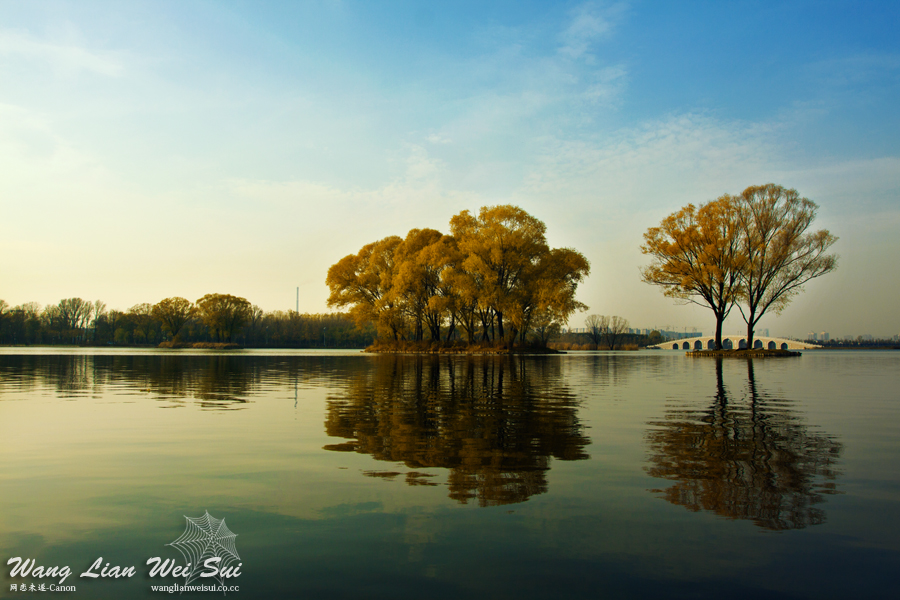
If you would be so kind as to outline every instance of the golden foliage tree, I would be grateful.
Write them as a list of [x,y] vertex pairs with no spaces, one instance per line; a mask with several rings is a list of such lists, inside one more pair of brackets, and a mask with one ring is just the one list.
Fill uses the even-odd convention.
[[725,195],[696,209],[692,204],[665,218],[660,226],[649,229],[644,235],[642,251],[654,259],[642,272],[644,282],[662,286],[666,295],[710,307],[716,316],[716,347],[720,349],[722,323],[736,302],[748,328],[747,337],[748,348],[753,348],[755,326],[768,309],[780,313],[808,280],[830,272],[837,266],[837,256],[825,254],[837,239],[826,230],[808,232],[816,214],[817,205],[795,191],[772,183],[745,189],[739,196]]
[[738,298],[741,277],[746,260],[740,235],[739,223],[735,216],[737,205],[734,199],[726,195],[696,208],[692,203],[665,218],[658,227],[650,228],[645,234],[641,252],[652,256],[652,263],[641,271],[642,281],[662,287],[666,296],[707,307],[713,311],[716,321],[715,343],[717,349],[721,349],[722,325]]
[[741,272],[739,308],[747,325],[748,349],[753,347],[755,325],[769,309],[780,313],[809,280],[832,271],[837,267],[837,256],[825,253],[838,239],[826,230],[807,232],[815,218],[818,205],[794,191],[772,183],[748,187],[741,195],[732,199],[738,209],[735,216],[740,230],[741,252],[745,258]]
[[152,316],[162,323],[163,328],[169,332],[173,339],[178,339],[179,334],[184,326],[194,315],[196,310],[193,303],[182,297],[171,297],[162,300],[152,307]]
[[495,318],[500,339],[505,339],[504,322],[504,312],[512,312],[523,291],[524,283],[533,281],[540,258],[549,251],[545,238],[546,225],[517,206],[505,205],[482,208],[476,218],[466,210],[453,217],[450,222],[452,235],[457,238],[460,250],[466,255],[462,267],[482,283],[481,295]]
[[251,305],[247,299],[227,294],[208,294],[196,301],[198,315],[207,326],[217,342],[221,341],[230,342],[234,334],[250,317]]
[[381,334],[388,333],[392,339],[399,339],[401,331],[402,317],[395,303],[395,297],[391,294],[394,266],[394,254],[397,247],[403,240],[397,236],[390,236],[379,241],[366,245],[355,255],[348,255],[328,269],[326,283],[331,291],[327,302],[329,307],[350,307],[349,313],[359,327],[369,322],[375,323]]
[[587,309],[587,306],[575,299],[576,288],[586,277],[590,269],[589,263],[585,257],[572,249],[563,248],[550,250],[539,257],[527,277],[513,294],[511,306],[509,310],[510,320],[518,334],[522,343],[526,342],[526,333],[540,322],[541,340],[546,343],[548,334],[554,329],[553,324],[565,323],[573,312]]
[[424,325],[429,328],[432,340],[439,340],[441,316],[429,303],[431,298],[437,295],[437,291],[440,284],[440,266],[434,253],[427,253],[426,249],[440,240],[444,236],[434,229],[412,229],[397,249],[395,255],[395,274],[389,294],[403,313],[414,325],[414,340],[422,340]]
[[[456,286],[454,274],[462,261],[462,257],[455,239],[448,235],[443,235],[440,239],[424,248],[420,255],[420,260],[430,273],[430,280],[436,282],[428,301],[428,321],[432,334],[432,339],[439,339],[441,325],[445,317],[449,319],[446,335],[447,342],[454,337],[458,323],[466,332],[474,332],[473,327],[468,327],[462,322],[465,318],[462,299]],[[470,319],[468,325],[475,323]]]

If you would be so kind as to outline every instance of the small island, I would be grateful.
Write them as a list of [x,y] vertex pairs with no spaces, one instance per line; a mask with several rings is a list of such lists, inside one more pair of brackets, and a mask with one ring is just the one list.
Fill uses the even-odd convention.
[[330,292],[328,307],[346,308],[359,328],[374,323],[378,336],[366,352],[499,354],[520,353],[558,354],[547,346],[550,339],[559,333],[572,313],[588,308],[575,299],[576,288],[590,274],[589,260],[572,248],[550,248],[545,237],[546,225],[517,206],[505,205],[481,208],[477,216],[465,210],[451,218],[449,236],[432,229],[413,229],[404,237],[390,236],[362,247],[357,254],[347,255],[329,269],[326,280]]
[[764,358],[787,357],[798,357],[802,355],[799,351],[775,349],[767,349],[758,348],[754,349],[732,349],[710,350],[696,350],[685,352],[688,357],[741,358]]
[[222,350],[232,350],[245,349],[242,345],[230,342],[190,342],[164,341],[157,346],[157,348],[168,349],[199,349]]

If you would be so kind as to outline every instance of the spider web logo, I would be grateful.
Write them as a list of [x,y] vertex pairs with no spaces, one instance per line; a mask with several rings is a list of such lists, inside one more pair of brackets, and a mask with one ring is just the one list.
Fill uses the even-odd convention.
[[185,578],[185,586],[199,578],[204,570],[204,561],[213,558],[220,558],[219,562],[215,565],[218,570],[215,578],[222,586],[223,580],[221,572],[233,563],[240,560],[235,544],[236,534],[229,530],[224,520],[215,519],[206,510],[203,516],[196,518],[186,517],[186,530],[177,540],[165,545],[173,547],[181,553],[190,569]]

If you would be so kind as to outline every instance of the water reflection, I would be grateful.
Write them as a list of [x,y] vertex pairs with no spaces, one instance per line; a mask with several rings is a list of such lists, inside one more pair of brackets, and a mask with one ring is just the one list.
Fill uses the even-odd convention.
[[[328,400],[326,433],[349,441],[325,446],[325,450],[362,452],[382,461],[401,462],[411,469],[437,467],[449,469],[449,496],[463,504],[474,500],[482,507],[522,502],[548,490],[546,477],[551,457],[563,460],[586,460],[585,446],[590,443],[577,416],[577,403],[574,395],[563,382],[559,360],[535,358],[475,358],[387,356],[377,358],[372,369],[352,375],[344,396]],[[408,485],[434,485],[428,474],[415,471],[404,474]],[[402,473],[371,471],[367,475],[394,479]]]
[[773,398],[758,389],[751,360],[747,361],[748,392],[743,399],[728,395],[723,378],[722,360],[716,362],[716,392],[709,407],[702,410],[686,407],[670,410],[663,421],[651,422],[647,436],[651,453],[647,472],[652,476],[675,481],[674,485],[664,490],[653,490],[669,501],[693,511],[707,510],[732,519],[747,519],[764,528],[774,530],[799,529],[825,522],[825,512],[816,506],[823,501],[823,495],[837,493],[835,483],[838,474],[834,467],[843,447],[830,436],[813,434],[791,411],[788,403]]
[[0,374],[0,388],[33,391],[44,386],[52,387],[57,397],[75,399],[84,396],[100,396],[109,388],[116,388],[119,395],[148,394],[166,402],[165,406],[178,406],[190,401],[198,401],[201,407],[211,409],[229,409],[240,408],[247,403],[252,388],[257,387],[266,366],[258,360],[249,360],[245,357],[220,355],[199,356],[133,355],[111,356],[24,355],[4,357]]

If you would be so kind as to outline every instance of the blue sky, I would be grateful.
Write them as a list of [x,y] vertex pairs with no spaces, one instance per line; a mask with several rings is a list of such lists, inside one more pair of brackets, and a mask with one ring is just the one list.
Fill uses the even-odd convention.
[[[12,305],[34,300],[46,305],[71,296],[105,300],[112,309],[179,294],[192,300],[212,291],[242,295],[267,310],[293,308],[295,286],[301,287],[301,311],[325,311],[327,267],[366,243],[419,226],[445,230],[452,214],[490,204],[516,203],[547,223],[551,245],[577,248],[592,262],[592,276],[578,294],[593,313],[622,315],[635,326],[713,329],[709,311],[676,305],[639,279],[641,234],[676,209],[769,181],[795,188],[821,206],[816,226],[838,235],[839,271],[811,283],[783,314],[762,320],[773,334],[898,334],[900,190],[900,4],[893,2],[294,2],[0,2],[0,197],[4,234],[0,240],[0,297]],[[738,332],[742,322],[733,317],[725,329]]]

